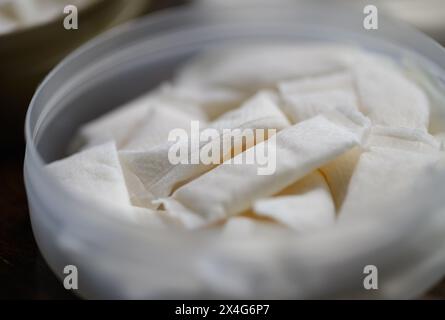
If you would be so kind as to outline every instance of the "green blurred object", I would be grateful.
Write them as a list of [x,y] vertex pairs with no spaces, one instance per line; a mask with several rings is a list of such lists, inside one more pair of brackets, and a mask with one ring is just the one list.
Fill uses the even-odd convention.
[[77,30],[66,30],[63,26],[63,12],[55,19],[35,26],[16,30],[10,33],[0,35],[0,116],[3,121],[0,141],[2,146],[8,148],[19,142],[23,141],[23,123],[25,112],[33,93],[41,80],[61,59],[74,49],[89,39],[109,28],[123,22],[147,13],[151,10],[154,0],[91,0],[89,4],[79,10],[78,20],[79,25]]

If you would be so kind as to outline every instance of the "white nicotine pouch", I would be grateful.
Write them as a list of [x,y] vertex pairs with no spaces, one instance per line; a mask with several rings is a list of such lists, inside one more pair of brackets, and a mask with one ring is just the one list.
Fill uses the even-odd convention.
[[148,150],[156,146],[168,143],[168,137],[170,132],[175,129],[182,129],[190,131],[192,121],[199,121],[204,128],[207,124],[207,118],[196,106],[194,112],[190,112],[192,108],[191,106],[185,110],[179,105],[175,105],[171,103],[158,102],[157,104],[149,108],[143,118],[141,125],[133,131],[132,135],[128,138],[126,143],[122,146],[121,150],[132,150],[137,151]]
[[[151,139],[149,133],[153,133],[156,138],[155,129],[164,129],[162,125],[169,126],[167,117],[174,121],[172,124],[177,124],[181,116],[173,116],[170,110],[178,110],[179,115],[190,115],[189,118],[206,119],[205,115],[195,104],[174,99],[162,93],[162,86],[161,88],[140,97],[127,103],[113,111],[102,116],[82,126],[70,146],[70,151],[77,151],[79,148],[86,149],[92,146],[105,143],[109,141],[115,141],[118,150],[126,147],[128,143],[132,143],[132,138],[138,140],[134,143],[139,145],[141,141],[138,138],[146,129],[152,127],[155,120],[167,122],[161,123],[156,123],[157,128],[153,128],[153,130],[147,130],[147,140]],[[162,137],[162,134],[157,135]],[[132,137],[136,134],[135,138]]]
[[216,48],[205,53],[189,63],[178,73],[176,84],[181,85],[205,85],[233,89],[248,93],[252,93],[259,90],[276,88],[277,83],[298,78],[330,74],[344,70],[356,60],[358,51],[352,47],[337,45],[295,45],[289,44],[275,45],[265,45],[260,44],[243,47],[229,48]]
[[322,174],[316,170],[285,189],[273,197],[261,199],[254,202],[253,206],[253,210],[257,215],[270,218],[294,230],[300,234],[330,226],[335,222],[335,214],[336,214],[334,202],[329,188]]
[[[235,141],[234,150],[229,149],[227,154],[221,153],[221,161],[236,152],[241,152],[243,148],[242,129],[250,129],[254,130],[261,129],[274,129],[278,131],[290,125],[287,119],[275,103],[273,96],[266,93],[259,93],[247,101],[238,109],[228,112],[213,122],[209,123],[207,128],[215,129],[216,136],[199,143],[195,149],[189,145],[190,141],[168,142],[150,149],[141,151],[120,151],[119,155],[125,170],[141,183],[147,192],[155,198],[169,196],[174,187],[198,176],[213,168],[216,164],[211,163],[207,164],[200,161],[191,164],[191,159],[200,159],[200,154],[210,147],[214,147],[220,150],[220,146],[229,141]],[[172,163],[168,152],[172,152],[172,148],[181,149],[182,146],[190,152],[190,160],[186,163]],[[236,134],[225,135],[223,129],[239,129]],[[264,135],[257,135],[260,141]]]
[[161,216],[151,210],[133,207],[131,203],[123,173],[119,161],[116,148],[114,143],[110,142],[102,145],[95,146],[71,156],[47,165],[46,170],[61,182],[62,186],[68,191],[102,208],[111,208],[105,212],[116,212],[121,217],[130,221],[140,223],[147,223],[158,226],[163,225]]
[[365,115],[369,117],[373,124],[391,127],[402,127],[412,129],[420,129],[426,131],[429,125],[430,111],[428,98],[422,90],[415,83],[404,77],[400,70],[396,69],[390,65],[381,66],[377,63],[370,62],[366,64],[355,66],[354,72],[360,109]]
[[114,141],[118,150],[127,142],[134,130],[140,126],[146,114],[150,104],[149,101],[153,97],[154,93],[149,93],[122,106],[117,109],[98,118],[84,125],[80,128],[78,133],[74,138],[70,146],[70,151],[78,151],[79,148],[86,149],[93,146],[105,143],[109,141]]
[[356,97],[353,91],[341,90],[331,90],[327,91],[302,94],[289,94],[283,97],[284,99],[283,110],[290,119],[292,123],[296,123],[300,121],[308,119],[322,113],[337,109],[339,107],[348,109],[352,112],[358,110]]
[[[348,114],[354,115],[362,122],[370,126],[369,120],[359,113],[358,100],[355,91],[354,79],[350,71],[343,71],[332,74],[315,77],[311,77],[280,83],[278,87],[284,102],[283,109],[293,123],[314,117],[319,114],[333,110],[339,109]],[[344,199],[349,182],[359,157],[362,150],[360,146],[357,146],[320,168],[330,188],[334,199],[336,210],[338,211]]]
[[[186,227],[193,228],[202,226],[240,213],[250,208],[254,201],[265,197],[272,196],[321,166],[361,143],[365,129],[350,118],[339,112],[335,111],[325,115],[318,116],[282,130],[273,138],[256,145],[203,175],[176,190],[170,198],[166,198],[161,200],[169,214],[181,220]],[[242,159],[254,159],[258,154],[269,155],[262,165],[259,160],[248,164]]]
[[351,72],[347,70],[318,76],[310,76],[299,79],[281,82],[277,86],[280,93],[283,96],[299,94],[316,93],[328,91],[334,91],[338,90],[343,91],[352,91],[355,89],[354,78]]
[[300,79],[278,83],[278,88],[283,101],[282,106],[283,110],[290,119],[292,123],[308,119],[319,114],[340,108],[346,109],[350,112],[358,111],[358,100],[355,91],[354,79],[350,71],[342,71],[336,73],[313,77],[305,77]]
[[338,213],[346,196],[350,180],[363,150],[362,146],[356,146],[318,169],[323,175],[331,192],[337,213]]
[[211,120],[213,120],[225,113],[240,106],[250,95],[235,89],[224,88],[200,84],[198,85],[189,85],[185,83],[181,85],[169,84],[164,84],[161,88],[161,95],[167,99],[173,99],[176,101],[183,101],[198,106],[203,113]]
[[443,156],[440,151],[440,144],[430,135],[420,130],[415,130],[404,128],[391,128],[378,126],[373,128],[366,145],[366,151],[362,153],[350,182],[346,197],[341,209],[339,216],[340,221],[363,216],[379,214],[378,210],[385,201],[401,198],[409,194],[424,175],[428,174],[428,170],[435,166]]
[[253,219],[248,217],[239,216],[235,216],[228,219],[227,220],[222,227],[220,235],[222,240],[245,239],[249,239],[257,237],[264,237],[264,235],[271,231],[272,228],[280,228],[280,231],[286,231],[283,227],[274,223]]
[[444,151],[445,151],[445,133],[440,133],[435,135],[436,140],[440,143],[441,147],[441,150]]

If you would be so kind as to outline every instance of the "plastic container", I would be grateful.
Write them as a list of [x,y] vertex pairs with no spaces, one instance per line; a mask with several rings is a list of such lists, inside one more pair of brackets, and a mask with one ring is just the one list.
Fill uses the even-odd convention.
[[[221,9],[216,11],[193,7],[161,13],[118,28],[87,44],[64,60],[46,79],[35,94],[27,114],[26,127],[27,145],[24,172],[33,230],[42,253],[54,272],[63,279],[63,266],[71,264],[77,266],[79,275],[79,295],[89,298],[291,298],[358,297],[403,298],[416,297],[437,282],[445,273],[445,213],[441,191],[445,186],[445,175],[441,171],[425,182],[419,181],[419,189],[414,197],[385,204],[381,212],[391,211],[390,215],[378,214],[374,217],[337,226],[323,232],[305,236],[279,235],[222,243],[213,235],[206,232],[195,233],[148,230],[141,226],[131,225],[87,205],[83,200],[65,192],[44,169],[44,164],[64,156],[69,139],[81,124],[98,116],[145,92],[170,76],[181,63],[209,46],[260,41],[333,41],[356,43],[366,48],[384,53],[396,60],[405,55],[414,58],[435,85],[443,89],[445,72],[445,51],[433,41],[416,31],[380,17],[379,32],[362,30],[362,8],[351,9],[311,2],[298,7],[239,8],[235,11]],[[363,267],[371,264],[379,267],[380,290],[369,291],[363,288]]]

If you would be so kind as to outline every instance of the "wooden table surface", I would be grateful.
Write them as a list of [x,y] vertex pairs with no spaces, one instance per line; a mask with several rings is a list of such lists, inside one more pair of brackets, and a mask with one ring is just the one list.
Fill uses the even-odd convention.
[[3,155],[0,165],[0,175],[1,179],[0,190],[0,299],[72,299],[77,298],[70,292],[65,290],[48,266],[40,254],[32,233],[23,181],[23,167],[24,145],[18,143],[16,148],[10,151],[7,156]]

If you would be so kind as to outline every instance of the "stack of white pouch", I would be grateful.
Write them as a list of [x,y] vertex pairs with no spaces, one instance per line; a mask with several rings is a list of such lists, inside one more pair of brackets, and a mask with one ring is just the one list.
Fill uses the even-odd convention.
[[[211,51],[184,66],[173,81],[117,110],[83,126],[72,145],[83,149],[69,157],[48,165],[48,170],[59,178],[67,188],[97,207],[106,206],[119,210],[103,210],[147,229],[147,246],[133,243],[131,253],[125,253],[115,262],[112,254],[101,257],[101,262],[86,267],[100,269],[111,278],[119,277],[120,297],[198,296],[205,293],[215,297],[258,298],[365,297],[393,298],[415,297],[442,277],[445,264],[445,220],[440,209],[440,197],[424,189],[435,179],[443,178],[444,169],[443,132],[430,132],[430,103],[427,94],[397,66],[380,56],[370,54],[353,47],[328,45],[258,45]],[[201,129],[212,128],[219,133],[212,143],[223,144],[232,138],[224,136],[223,129],[275,129],[277,133],[249,145],[235,138],[234,153],[221,153],[221,164],[171,164],[168,155],[174,143],[166,139],[174,128],[190,132],[192,121],[199,121]],[[267,175],[258,174],[261,165],[243,163],[242,159],[272,146],[276,152],[274,173]],[[364,267],[375,264],[379,271],[379,289],[368,291],[363,287]],[[78,255],[89,255],[76,246],[66,245]],[[209,145],[201,143],[195,151],[196,155]],[[177,272],[178,261],[185,261]],[[111,228],[107,240],[114,238]]]

